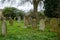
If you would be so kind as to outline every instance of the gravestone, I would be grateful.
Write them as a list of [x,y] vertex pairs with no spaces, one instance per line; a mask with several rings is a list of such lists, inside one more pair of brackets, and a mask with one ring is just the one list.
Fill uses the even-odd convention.
[[37,24],[36,19],[32,19],[32,26],[34,30],[37,26]]
[[21,17],[20,16],[16,17],[18,18],[18,23],[20,23]]
[[14,22],[16,19],[16,17],[14,17]]
[[60,18],[58,18],[58,26],[60,26]]
[[20,27],[20,23],[21,17],[19,16],[17,17],[18,21],[17,19],[18,25],[18,27]]
[[9,19],[10,26],[12,26],[14,21],[13,20],[10,16]]
[[33,24],[32,23],[32,18],[30,16],[28,20],[29,21],[29,25]]
[[60,18],[56,18],[58,19],[58,24],[57,33],[57,37],[59,37],[60,39]]
[[46,27],[50,26],[50,18],[46,18],[45,23]]
[[6,36],[7,32],[7,28],[6,19],[4,18],[2,18],[2,35],[5,36]]
[[45,27],[45,20],[44,19],[40,19],[40,21],[39,30],[44,31]]
[[51,18],[50,22],[51,30],[51,31],[56,32],[57,32],[58,25],[58,21],[57,18]]
[[27,28],[29,24],[28,21],[28,16],[25,16],[24,19],[25,28]]

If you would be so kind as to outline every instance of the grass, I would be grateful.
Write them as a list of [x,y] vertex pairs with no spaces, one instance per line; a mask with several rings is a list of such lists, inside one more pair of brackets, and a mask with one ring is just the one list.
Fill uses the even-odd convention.
[[[14,21],[14,22],[13,26],[10,26],[10,25],[7,20],[7,36],[5,37],[4,38],[1,34],[1,21],[0,24],[0,40],[59,40],[57,36],[55,35],[58,33],[51,32],[50,33],[49,28],[45,28],[45,31],[43,32],[39,31],[38,28],[34,30],[31,28],[24,28],[24,22],[22,21],[21,20],[19,24],[17,21]],[[18,27],[18,25],[19,25],[19,26]]]

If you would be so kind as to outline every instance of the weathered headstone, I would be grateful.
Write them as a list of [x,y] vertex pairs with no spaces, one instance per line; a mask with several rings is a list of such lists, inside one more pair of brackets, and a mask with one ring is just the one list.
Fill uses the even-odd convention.
[[29,25],[33,24],[32,23],[32,18],[30,16],[28,20],[29,20]]
[[45,27],[45,20],[43,19],[40,20],[40,24],[39,27],[40,25],[39,30],[44,31]]
[[6,36],[7,32],[7,28],[6,19],[4,17],[2,20],[2,35],[5,36]]
[[27,28],[29,24],[28,21],[28,17],[26,15],[24,18],[25,28]]
[[18,23],[20,23],[21,17],[20,16],[16,17],[18,18]]
[[14,22],[16,19],[16,17],[14,17]]
[[46,19],[45,22],[46,26],[48,27],[50,24],[50,18],[44,18]]
[[57,32],[58,25],[58,21],[57,18],[51,18],[50,22],[51,30],[51,31],[56,32]]
[[59,37],[60,39],[60,18],[56,18],[58,19],[58,23],[57,32],[57,37]]
[[32,26],[34,30],[37,26],[37,24],[36,19],[32,19]]
[[10,16],[9,19],[10,26],[12,26],[14,21],[13,20]]

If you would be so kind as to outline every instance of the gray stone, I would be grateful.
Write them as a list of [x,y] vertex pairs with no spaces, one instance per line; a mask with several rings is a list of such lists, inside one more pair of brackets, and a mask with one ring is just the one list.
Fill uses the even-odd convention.
[[6,20],[4,18],[2,21],[2,35],[4,35],[4,37],[7,33],[7,27]]
[[40,20],[39,30],[44,31],[45,27],[45,20],[43,19]]
[[20,23],[21,17],[20,16],[16,17],[18,18],[18,23]]
[[37,24],[36,19],[32,19],[32,26],[34,30],[37,26]]

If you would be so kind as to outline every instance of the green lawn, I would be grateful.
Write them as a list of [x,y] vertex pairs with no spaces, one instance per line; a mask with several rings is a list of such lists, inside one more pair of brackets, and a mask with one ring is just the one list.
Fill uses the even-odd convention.
[[7,36],[5,37],[1,36],[1,21],[0,24],[0,40],[59,40],[57,36],[56,38],[56,33],[52,32],[49,31],[49,28],[45,28],[45,31],[43,32],[39,31],[38,28],[34,30],[31,28],[24,28],[24,22],[22,21],[20,22],[20,26],[17,25],[19,25],[17,21],[14,21],[14,25],[12,26],[9,25],[8,20],[7,22]]

